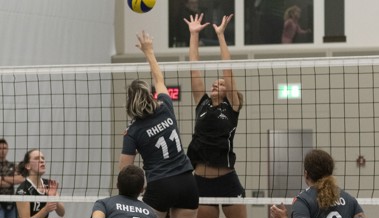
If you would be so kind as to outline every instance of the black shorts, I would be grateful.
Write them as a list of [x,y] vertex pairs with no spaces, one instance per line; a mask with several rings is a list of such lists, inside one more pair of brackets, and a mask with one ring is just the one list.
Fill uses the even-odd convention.
[[199,195],[197,185],[191,170],[186,173],[154,181],[148,183],[143,197],[143,201],[156,210],[162,212],[168,212],[170,208],[193,209],[197,209],[199,204]]
[[[200,198],[201,197],[245,197],[245,191],[241,184],[237,175],[235,171],[234,171],[225,175],[215,178],[206,178],[201,176],[195,175],[195,178],[198,185]],[[224,205],[222,206],[226,206],[228,205]]]

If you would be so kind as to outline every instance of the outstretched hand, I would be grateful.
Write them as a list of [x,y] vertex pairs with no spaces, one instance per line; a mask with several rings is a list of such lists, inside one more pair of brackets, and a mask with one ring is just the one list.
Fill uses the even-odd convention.
[[149,34],[144,31],[143,31],[139,34],[137,34],[137,38],[139,42],[136,46],[138,48],[143,52],[145,53],[149,51],[153,51],[153,39]]
[[218,26],[215,24],[213,24],[213,27],[217,35],[222,34],[223,34],[228,24],[229,23],[233,16],[233,14],[232,14],[228,16],[226,15],[224,15],[222,21],[220,25]]
[[190,17],[190,21],[185,18],[184,19],[184,20],[187,24],[189,28],[190,33],[198,33],[211,23],[208,22],[203,24],[201,24],[203,17],[204,14],[202,12],[200,15],[196,14],[195,16],[191,15]]

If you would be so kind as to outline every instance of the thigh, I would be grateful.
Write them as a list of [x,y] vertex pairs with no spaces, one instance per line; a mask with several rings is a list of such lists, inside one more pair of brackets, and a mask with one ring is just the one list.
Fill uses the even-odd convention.
[[214,205],[200,205],[198,210],[198,214],[197,218],[219,218],[219,207],[218,205],[212,206]]
[[181,209],[175,208],[170,210],[170,218],[197,218],[197,209],[192,210],[190,209]]
[[169,213],[165,212],[161,212],[153,209],[154,210],[156,215],[157,215],[157,218],[164,218],[168,217],[167,214]]
[[226,218],[247,218],[247,212],[246,205],[231,205],[227,206],[223,206],[222,209],[224,213]]

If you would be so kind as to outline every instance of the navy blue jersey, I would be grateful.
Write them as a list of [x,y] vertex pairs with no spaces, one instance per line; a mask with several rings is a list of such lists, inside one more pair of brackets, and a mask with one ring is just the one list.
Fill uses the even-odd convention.
[[100,211],[104,213],[106,218],[155,218],[157,217],[155,213],[151,207],[144,203],[136,199],[121,195],[118,195],[103,199],[101,199],[96,201],[93,207],[92,212],[96,211]]
[[321,210],[318,205],[317,200],[317,191],[314,187],[310,187],[305,190],[298,195],[294,200],[292,208],[292,213],[291,218],[327,218],[331,217],[344,218],[351,218],[355,215],[364,211],[361,208],[356,199],[349,194],[344,191],[345,190],[340,190],[340,198],[338,202],[333,206],[327,209]]
[[[28,178],[23,182],[21,183],[17,189],[16,194],[17,195],[28,195],[45,196],[48,194],[46,193],[40,193]],[[30,215],[31,217],[39,212],[46,204],[46,202],[30,202]],[[48,179],[42,179],[43,183],[45,187],[48,187]],[[48,214],[43,218],[47,218],[49,216]]]
[[136,119],[128,128],[127,133],[124,137],[122,154],[135,155],[137,150],[140,154],[143,160],[143,169],[145,170],[147,182],[149,182],[163,178],[181,174],[193,170],[190,162],[183,149],[178,130],[176,118],[174,112],[172,101],[168,95],[162,93],[158,95],[159,106],[154,113],[154,114],[143,119]]
[[196,108],[196,119],[195,130],[187,154],[194,167],[197,163],[201,163],[216,167],[227,167],[233,169],[235,163],[236,157],[233,151],[233,141],[238,121],[239,112],[234,111],[229,101],[225,97],[221,104],[215,107],[212,104],[211,99],[206,93],[200,101]]

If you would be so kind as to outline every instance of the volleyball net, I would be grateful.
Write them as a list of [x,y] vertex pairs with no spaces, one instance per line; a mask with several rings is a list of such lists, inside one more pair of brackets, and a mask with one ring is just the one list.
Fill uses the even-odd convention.
[[[240,203],[262,205],[284,202],[290,204],[294,196],[304,188],[302,160],[306,152],[313,148],[324,149],[332,155],[336,163],[335,175],[340,186],[357,198],[361,204],[377,204],[379,197],[379,152],[377,148],[379,133],[379,57],[354,57],[350,58],[336,58],[214,61],[198,62],[171,62],[159,63],[173,99],[183,145],[186,150],[193,134],[196,106],[192,99],[190,76],[190,69],[202,70],[207,90],[215,79],[222,77],[222,69],[232,69],[239,89],[244,95],[244,103],[240,115],[234,143],[234,150],[237,156],[236,171],[246,191],[246,198],[201,198],[200,203]],[[8,161],[20,162],[28,149],[39,148],[45,156],[47,171],[44,177],[58,180],[60,196],[41,198],[47,201],[91,202],[117,193],[116,184],[118,172],[118,160],[121,152],[123,133],[129,121],[125,111],[126,88],[135,78],[151,82],[150,69],[147,64],[121,64],[62,66],[0,67],[0,138],[6,139],[9,145]],[[14,201],[35,200],[36,196],[2,196],[0,201]],[[135,164],[142,167],[142,160],[137,156]]]

